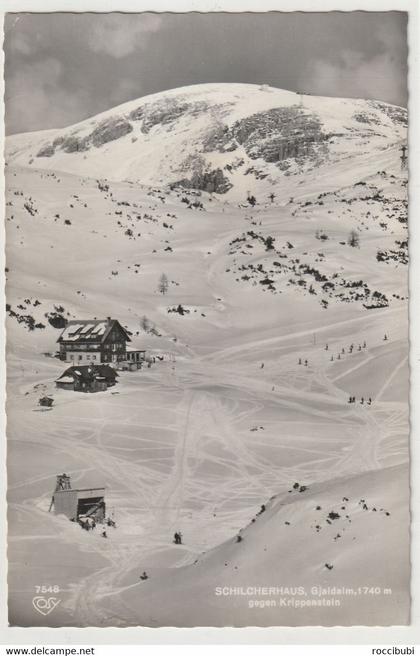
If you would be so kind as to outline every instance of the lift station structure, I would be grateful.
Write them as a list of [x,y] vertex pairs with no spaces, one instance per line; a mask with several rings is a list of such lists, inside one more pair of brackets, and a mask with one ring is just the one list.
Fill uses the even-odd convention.
[[81,516],[94,518],[96,522],[103,522],[105,518],[105,487],[72,489],[70,477],[66,473],[57,475],[56,486],[51,501],[49,512],[54,508],[54,513],[64,515],[72,521],[77,521]]

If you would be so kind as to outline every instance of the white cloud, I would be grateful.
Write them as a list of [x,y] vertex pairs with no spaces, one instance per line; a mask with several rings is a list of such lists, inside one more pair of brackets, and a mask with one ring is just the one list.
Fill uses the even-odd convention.
[[117,14],[113,13],[102,16],[95,21],[92,31],[89,37],[89,46],[94,52],[101,53],[105,53],[116,58],[120,58],[124,57],[138,49],[142,49],[146,47],[150,35],[155,32],[160,28],[162,20],[157,14],[141,14],[131,15]]
[[60,81],[62,66],[58,59],[48,58],[38,62],[21,65],[7,83],[5,99],[7,133],[14,133],[24,124],[28,130],[41,129],[45,124],[45,117],[48,116],[51,127],[58,126],[64,126],[72,122],[72,118],[83,110],[85,99],[62,88]]
[[299,81],[299,87],[303,90],[317,95],[346,96],[381,100],[396,104],[403,94],[406,81],[393,57],[389,53],[380,54],[369,59],[365,59],[358,51],[343,51],[334,62],[318,59],[311,63]]

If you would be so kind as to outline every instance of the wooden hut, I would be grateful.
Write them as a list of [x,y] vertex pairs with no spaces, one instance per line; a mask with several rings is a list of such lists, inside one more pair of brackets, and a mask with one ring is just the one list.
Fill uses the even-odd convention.
[[104,391],[109,387],[115,385],[118,374],[113,368],[108,365],[100,364],[102,365],[91,365],[73,366],[66,369],[60,377],[55,381],[57,388],[75,391],[88,392],[93,392]]

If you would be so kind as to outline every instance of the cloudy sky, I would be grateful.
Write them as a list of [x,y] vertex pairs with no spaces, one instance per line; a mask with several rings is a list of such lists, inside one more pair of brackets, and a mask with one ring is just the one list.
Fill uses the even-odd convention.
[[8,14],[5,23],[5,69],[6,129],[7,134],[69,125],[125,101],[163,90],[197,83],[218,82],[266,83],[272,86],[322,95],[371,98],[405,106],[407,102],[407,68],[406,15],[400,12],[368,12],[288,13],[272,12],[268,14],[191,13],[187,14],[121,14],[66,13],[44,14]]

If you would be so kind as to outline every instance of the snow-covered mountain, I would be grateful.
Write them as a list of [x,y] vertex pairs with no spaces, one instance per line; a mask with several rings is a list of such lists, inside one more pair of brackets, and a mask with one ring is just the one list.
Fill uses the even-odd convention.
[[[407,170],[401,168],[400,149],[406,138],[406,110],[371,101],[319,98],[251,85],[199,85],[134,101],[67,129],[11,136],[6,143],[6,258],[8,402],[9,601],[10,623],[28,626],[248,624],[403,624],[409,620],[408,516]],[[54,382],[66,365],[53,356],[63,319],[117,318],[132,334],[131,346],[157,356],[154,366],[134,372],[121,372],[116,389],[90,394],[55,389]],[[109,530],[107,540],[47,511],[56,474],[66,470],[76,487],[107,486],[106,507],[114,510],[118,528]],[[218,595],[214,588],[261,585],[293,587],[331,586],[367,587],[367,593],[345,596],[338,607],[261,606],[262,596]],[[32,607],[33,589],[41,580],[60,584],[61,603],[46,619]],[[41,393],[54,396],[53,410],[42,413],[37,406]],[[172,544],[173,531],[182,531],[183,545]],[[167,275],[165,294],[159,286],[162,274]]]
[[287,177],[313,170],[325,164],[334,165],[354,155],[373,154],[384,150],[405,138],[407,117],[406,109],[380,102],[365,100],[315,97],[269,87],[244,84],[203,84],[162,92],[129,102],[67,128],[11,136],[7,139],[6,150],[8,163],[106,178],[114,181],[129,180],[160,187],[174,184],[242,198],[248,189],[254,193],[279,183]]

